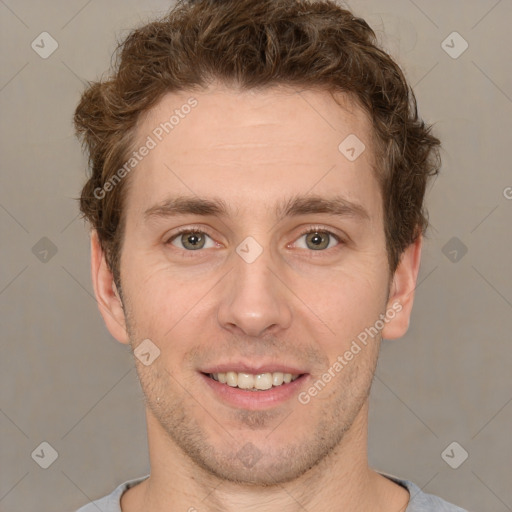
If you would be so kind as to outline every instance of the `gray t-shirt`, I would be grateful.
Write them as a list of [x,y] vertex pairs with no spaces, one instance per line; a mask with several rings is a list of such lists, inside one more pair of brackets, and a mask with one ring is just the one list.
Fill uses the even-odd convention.
[[[410,494],[410,500],[406,512],[468,512],[468,511],[449,503],[434,495],[423,493],[419,487],[410,481],[400,479],[391,475],[381,473],[381,474],[407,489]],[[141,482],[150,476],[146,476],[128,481],[118,486],[111,494],[100,499],[89,503],[75,512],[122,512],[120,504],[121,495],[127,490]]]

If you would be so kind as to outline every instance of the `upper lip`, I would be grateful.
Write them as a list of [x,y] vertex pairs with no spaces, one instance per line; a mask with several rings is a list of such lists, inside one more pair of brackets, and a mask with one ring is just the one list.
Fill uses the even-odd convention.
[[256,375],[266,373],[272,373],[276,372],[289,373],[293,375],[300,375],[306,373],[305,371],[293,366],[276,363],[264,363],[256,365],[254,363],[250,364],[239,362],[232,362],[234,363],[216,364],[200,371],[207,374],[224,373],[231,371],[238,373],[247,373]]

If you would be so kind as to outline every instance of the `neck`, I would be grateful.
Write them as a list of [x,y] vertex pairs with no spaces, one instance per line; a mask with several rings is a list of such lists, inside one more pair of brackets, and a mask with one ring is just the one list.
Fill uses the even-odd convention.
[[142,483],[126,492],[121,502],[123,512],[135,510],[150,510],[154,512],[168,512],[170,503],[173,510],[220,512],[236,512],[257,510],[263,512],[329,511],[351,510],[355,512],[371,510],[382,510],[381,503],[398,505],[393,510],[398,512],[405,509],[408,499],[408,492],[369,468],[367,462],[367,424],[368,404],[366,403],[359,413],[350,429],[332,452],[315,466],[293,481],[265,487],[235,483],[219,479],[192,461],[167,435],[150,411],[146,411],[151,467],[151,476]]

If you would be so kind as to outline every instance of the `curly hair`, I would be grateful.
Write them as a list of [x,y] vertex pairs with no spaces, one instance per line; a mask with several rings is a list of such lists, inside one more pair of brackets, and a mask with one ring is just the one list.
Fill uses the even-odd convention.
[[138,118],[169,92],[200,90],[217,81],[242,91],[282,85],[347,93],[366,113],[373,124],[372,147],[376,170],[375,174],[383,199],[384,223],[389,271],[393,274],[405,249],[427,230],[428,221],[423,202],[428,178],[438,173],[440,168],[439,141],[419,116],[415,96],[398,64],[378,46],[375,33],[366,22],[329,0],[181,0],[164,17],[135,29],[117,46],[115,67],[107,79],[89,83],[81,98],[74,115],[76,133],[88,153],[91,173],[81,192],[80,210],[97,233],[109,267],[118,286],[120,282],[119,264],[124,230],[124,199],[129,180],[123,180],[107,194],[96,194],[126,162],[135,145]]

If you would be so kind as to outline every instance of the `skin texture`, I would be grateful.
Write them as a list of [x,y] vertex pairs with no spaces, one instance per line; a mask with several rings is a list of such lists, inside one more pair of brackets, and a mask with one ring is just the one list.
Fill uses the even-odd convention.
[[[421,237],[406,250],[392,280],[388,274],[381,195],[372,168],[371,125],[365,114],[346,96],[339,96],[343,106],[339,106],[328,93],[276,87],[263,91],[238,92],[216,84],[202,92],[170,93],[140,119],[137,135],[140,143],[193,96],[199,103],[132,171],[126,205],[126,230],[121,259],[121,295],[116,289],[94,231],[91,238],[93,283],[101,313],[110,332],[118,341],[135,347],[149,338],[161,353],[148,367],[135,359],[145,399],[152,477],[122,495],[122,510],[199,510],[328,511],[406,510],[409,492],[367,467],[368,396],[382,338],[395,339],[407,332],[420,260]],[[296,395],[282,403],[258,411],[228,405],[209,388],[200,372],[209,365],[232,363],[278,363],[292,366],[307,374],[298,391],[305,391],[343,355],[362,331],[371,326],[398,303],[400,310],[308,404],[301,404]],[[329,199],[336,193],[366,208],[370,220],[314,212],[278,220],[274,205],[293,196],[315,194]],[[226,216],[190,214],[146,219],[143,212],[173,195],[222,198],[229,210]],[[186,251],[187,234],[173,238],[180,226],[208,232],[204,249]],[[350,133],[364,142],[367,149],[352,163],[337,148]],[[235,250],[247,236],[253,237],[264,251],[254,262],[248,264]],[[326,249],[315,250],[302,233],[308,227],[323,233]],[[249,463],[241,454],[244,447],[258,460]],[[343,240],[325,235],[326,229]]]

